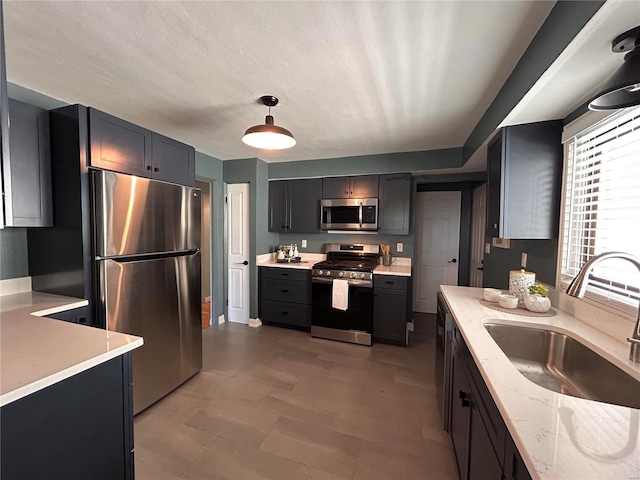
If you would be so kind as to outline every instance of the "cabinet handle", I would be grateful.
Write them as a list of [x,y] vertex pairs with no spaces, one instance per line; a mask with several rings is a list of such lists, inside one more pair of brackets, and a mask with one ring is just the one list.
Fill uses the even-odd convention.
[[281,292],[284,293],[288,293],[288,290],[286,289],[282,289]]
[[287,276],[290,274],[286,273],[281,273],[281,276]]
[[154,171],[157,172],[159,172],[159,167],[154,167]]
[[461,390],[459,390],[459,397],[461,401],[462,408],[471,407],[471,402],[469,397],[469,393]]
[[396,282],[393,281],[385,281],[386,284],[392,285]]
[[284,315],[288,315],[289,312],[287,311],[282,311],[281,314]]
[[152,167],[149,165],[145,167],[147,168],[146,169],[150,171],[151,169],[152,171]]

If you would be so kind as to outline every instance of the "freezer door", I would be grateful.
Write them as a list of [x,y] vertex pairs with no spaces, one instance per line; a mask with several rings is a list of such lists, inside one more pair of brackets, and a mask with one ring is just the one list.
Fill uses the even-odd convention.
[[92,170],[91,175],[95,225],[96,257],[107,257],[189,250],[194,250],[200,248],[200,233],[201,201],[199,189],[103,170]]
[[101,287],[101,309],[110,330],[144,337],[144,345],[133,351],[133,372],[134,414],[139,412],[164,396],[199,371],[202,366],[200,282],[200,253],[187,255],[159,258],[147,260],[121,262],[111,259],[98,262]]

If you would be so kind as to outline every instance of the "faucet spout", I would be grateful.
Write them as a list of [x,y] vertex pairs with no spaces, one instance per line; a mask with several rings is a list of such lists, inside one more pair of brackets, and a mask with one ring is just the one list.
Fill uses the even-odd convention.
[[[567,294],[577,298],[582,298],[586,291],[587,286],[589,282],[589,276],[594,267],[601,262],[613,258],[626,260],[635,265],[640,273],[640,259],[630,254],[622,252],[607,252],[593,257],[584,264],[576,276],[572,281],[566,291]],[[640,308],[637,319],[631,336],[627,340],[630,344],[630,349],[629,358],[636,363],[640,363]]]

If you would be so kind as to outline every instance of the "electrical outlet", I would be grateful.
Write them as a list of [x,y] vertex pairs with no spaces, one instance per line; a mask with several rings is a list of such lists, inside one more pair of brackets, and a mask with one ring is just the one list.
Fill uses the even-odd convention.
[[301,248],[307,248],[307,241],[306,239],[302,239],[301,242]]
[[403,252],[403,243],[397,243],[396,247],[396,251],[399,253]]
[[485,243],[485,250],[484,248],[485,254],[490,254],[491,246],[491,244],[489,243]]
[[521,266],[522,268],[526,268],[527,264],[527,253],[523,252],[521,255]]

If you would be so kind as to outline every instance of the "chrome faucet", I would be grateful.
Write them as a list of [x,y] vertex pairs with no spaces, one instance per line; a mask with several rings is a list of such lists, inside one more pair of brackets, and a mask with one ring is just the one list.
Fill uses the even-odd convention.
[[[622,252],[607,252],[593,257],[584,264],[576,276],[572,281],[566,291],[567,294],[580,299],[584,296],[589,280],[589,275],[595,265],[605,260],[614,258],[619,259],[623,259],[628,261],[635,265],[640,273],[640,259],[632,255]],[[633,362],[640,363],[640,308],[638,312],[638,317],[635,324],[632,336],[627,338],[627,341],[630,342],[630,348],[629,357]]]

